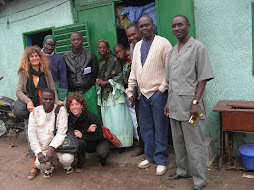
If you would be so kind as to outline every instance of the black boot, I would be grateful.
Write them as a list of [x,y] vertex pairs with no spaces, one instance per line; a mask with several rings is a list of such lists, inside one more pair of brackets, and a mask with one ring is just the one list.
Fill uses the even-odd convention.
[[104,158],[100,158],[100,164],[103,166],[107,165],[106,164],[106,159]]
[[85,156],[84,158],[83,154],[78,153],[78,161],[77,168],[83,169],[85,164]]

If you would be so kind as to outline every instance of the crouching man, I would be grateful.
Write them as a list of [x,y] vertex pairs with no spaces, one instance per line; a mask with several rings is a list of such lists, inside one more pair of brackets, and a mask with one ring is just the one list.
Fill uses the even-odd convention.
[[[51,177],[54,167],[52,163],[53,158],[55,154],[55,150],[62,144],[65,138],[68,127],[67,114],[64,107],[61,107],[58,114],[56,125],[56,135],[54,135],[54,131],[55,115],[54,111],[56,107],[54,104],[55,94],[53,90],[49,88],[42,90],[42,95],[41,99],[42,105],[35,108],[33,112],[30,113],[28,125],[28,135],[30,143],[31,148],[36,155],[36,159],[35,164],[37,168],[45,170],[44,177]],[[71,165],[74,159],[74,155],[69,153],[56,153],[60,163],[63,165],[65,173],[68,174],[73,171]]]

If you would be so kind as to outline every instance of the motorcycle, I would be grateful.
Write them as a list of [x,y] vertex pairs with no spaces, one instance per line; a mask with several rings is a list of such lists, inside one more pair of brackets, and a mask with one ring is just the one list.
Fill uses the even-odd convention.
[[[25,132],[25,127],[24,120],[16,117],[13,112],[14,102],[16,102],[12,99],[4,96],[0,96],[0,138],[2,138],[6,136],[9,132],[11,133],[15,133],[16,135],[16,137],[14,141],[11,145],[11,147],[14,147],[14,145],[20,133]],[[0,80],[4,78],[2,77],[0,77]]]

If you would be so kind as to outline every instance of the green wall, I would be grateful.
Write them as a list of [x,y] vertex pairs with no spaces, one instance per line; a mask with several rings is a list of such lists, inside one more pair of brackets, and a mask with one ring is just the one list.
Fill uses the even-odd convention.
[[56,0],[52,1],[44,0],[16,0],[8,3],[0,7],[0,40],[1,44],[0,49],[0,76],[4,77],[0,82],[0,96],[7,96],[16,99],[16,89],[18,77],[17,72],[24,50],[23,40],[22,37],[22,33],[27,32],[38,30],[45,28],[57,27],[73,23],[70,2],[65,0]]
[[[218,152],[219,144],[219,114],[211,111],[219,100],[243,100],[254,101],[254,79],[252,73],[252,23],[251,0],[216,0],[210,1],[206,0],[194,0],[195,12],[196,34],[196,38],[202,42],[207,48],[214,73],[215,79],[207,83],[207,95],[209,116],[206,121],[205,135],[210,137],[215,140],[215,146]],[[254,143],[254,135],[238,133],[234,137],[235,146],[234,149],[234,155],[238,155],[238,146],[244,143]]]
[[[206,124],[205,135],[211,137],[215,142],[215,146],[218,153],[219,146],[219,114],[211,111],[219,100],[246,100],[253,101],[254,97],[254,86],[253,88],[254,79],[252,73],[252,25],[251,0],[215,0],[211,1],[205,0],[194,0],[195,21],[196,31],[196,38],[206,46],[215,76],[214,80],[208,82],[207,87],[208,110],[209,116],[206,120]],[[4,76],[4,79],[0,81],[0,95],[8,96],[12,98],[16,98],[15,91],[17,83],[17,69],[20,63],[24,48],[23,44],[22,33],[46,28],[55,27],[73,24],[70,1],[56,0],[50,2],[46,0],[30,0],[24,1],[20,0],[16,0],[0,7],[0,40],[1,44],[0,49],[0,76]],[[254,135],[242,134],[235,134],[234,140],[236,145],[234,149],[234,155],[238,154],[237,148],[240,144],[247,143],[254,143]],[[166,35],[171,32],[169,24],[164,31],[159,31]],[[169,7],[162,7],[166,10],[177,9],[177,5]],[[174,1],[168,0],[155,0],[158,1],[171,3]],[[114,0],[104,0],[102,2],[107,4]],[[98,39],[104,37],[99,35]],[[26,11],[21,11],[25,9],[30,9]],[[95,0],[89,0],[90,3]],[[105,35],[112,35],[108,33]],[[22,12],[14,13],[18,11]],[[20,21],[17,20],[24,19]]]

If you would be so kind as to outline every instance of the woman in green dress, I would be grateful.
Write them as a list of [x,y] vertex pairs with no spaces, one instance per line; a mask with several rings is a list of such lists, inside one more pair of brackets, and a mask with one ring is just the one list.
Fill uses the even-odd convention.
[[112,133],[114,133],[122,143],[122,147],[128,147],[132,146],[133,142],[133,126],[131,118],[126,104],[124,95],[125,91],[123,83],[122,67],[116,56],[112,55],[110,51],[110,47],[107,41],[101,39],[97,44],[98,54],[100,55],[99,64],[99,74],[96,83],[98,98],[98,103],[101,107],[101,111],[102,119],[104,127],[110,129]]

